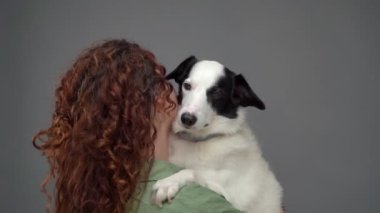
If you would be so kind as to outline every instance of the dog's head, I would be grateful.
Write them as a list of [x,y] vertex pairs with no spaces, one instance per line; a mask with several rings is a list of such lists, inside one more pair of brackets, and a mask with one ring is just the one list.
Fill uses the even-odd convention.
[[253,106],[261,110],[265,109],[265,105],[253,91],[241,74],[236,74],[218,62],[214,61],[203,60],[199,61],[196,57],[190,56],[178,65],[176,69],[167,75],[166,79],[174,79],[179,86],[178,93],[178,102],[180,106],[176,120],[173,125],[173,130],[175,133],[182,132],[187,132],[192,134],[201,135],[214,134],[228,132],[233,125],[232,121],[237,120],[241,117],[239,110],[240,107],[244,107]]

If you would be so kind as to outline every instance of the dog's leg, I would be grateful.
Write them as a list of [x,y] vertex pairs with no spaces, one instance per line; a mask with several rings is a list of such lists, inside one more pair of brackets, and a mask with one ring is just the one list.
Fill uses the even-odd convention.
[[171,201],[174,197],[181,187],[190,182],[194,182],[195,180],[195,175],[194,170],[188,169],[184,169],[166,178],[159,180],[154,184],[153,188],[154,192],[153,196],[153,200],[157,205],[162,206],[162,203],[166,200]]
[[207,188],[208,188],[213,191],[223,196],[226,200],[230,201],[231,200],[225,190],[220,185],[210,181],[205,181],[204,183],[201,181],[198,183]]

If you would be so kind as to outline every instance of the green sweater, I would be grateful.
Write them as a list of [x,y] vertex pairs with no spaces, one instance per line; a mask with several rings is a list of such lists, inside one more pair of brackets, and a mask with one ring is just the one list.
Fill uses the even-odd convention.
[[[192,183],[184,186],[170,203],[166,202],[160,207],[153,203],[151,198],[152,194],[152,186],[156,181],[169,176],[181,170],[181,168],[167,162],[155,160],[149,175],[149,180],[144,183],[141,183],[140,187],[145,191],[136,199],[133,212],[140,213],[152,213],[156,212],[163,213],[215,213],[219,212],[228,213],[236,213],[241,211],[235,209],[233,206],[220,195],[202,186]],[[146,182],[146,187],[144,188]]]

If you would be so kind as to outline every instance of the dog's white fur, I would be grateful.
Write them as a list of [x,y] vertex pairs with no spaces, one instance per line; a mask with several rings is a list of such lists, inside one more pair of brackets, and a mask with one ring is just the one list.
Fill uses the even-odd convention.
[[[205,90],[215,83],[222,73],[223,65],[212,61],[201,61],[194,65],[189,76],[185,81],[191,83],[192,91],[184,91],[182,105],[177,117],[184,111],[195,113],[200,120],[190,129],[184,128],[178,118],[173,125],[174,133],[185,130],[198,137],[204,136],[215,133],[221,133],[225,135],[212,138],[203,142],[190,142],[180,138],[173,134],[170,138],[170,162],[182,167],[187,168],[175,174],[164,179],[157,181],[153,188],[156,192],[155,201],[159,206],[163,201],[172,199],[182,186],[190,182],[196,182],[222,195],[237,208],[246,212],[259,213],[279,213],[281,208],[282,189],[263,157],[254,135],[246,123],[244,110],[239,108],[237,118],[231,119],[218,115],[212,109],[206,101]],[[212,70],[206,78],[204,69]],[[204,128],[205,123],[210,124]]]

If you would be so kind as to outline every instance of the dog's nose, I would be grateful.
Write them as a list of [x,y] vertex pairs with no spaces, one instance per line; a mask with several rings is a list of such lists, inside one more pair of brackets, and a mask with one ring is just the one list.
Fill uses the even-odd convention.
[[187,112],[186,112],[181,115],[181,119],[182,123],[186,126],[191,126],[195,124],[197,120],[197,119],[194,115]]

